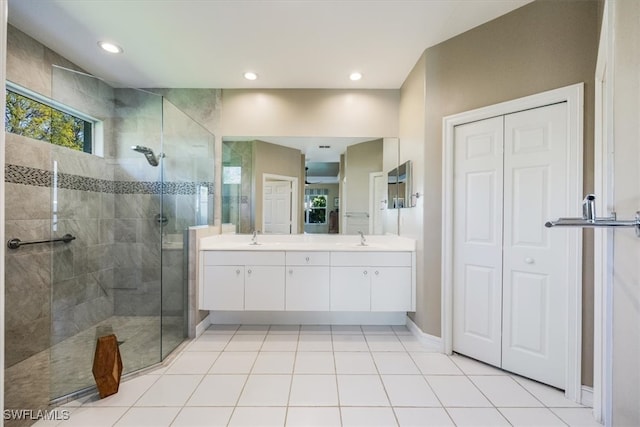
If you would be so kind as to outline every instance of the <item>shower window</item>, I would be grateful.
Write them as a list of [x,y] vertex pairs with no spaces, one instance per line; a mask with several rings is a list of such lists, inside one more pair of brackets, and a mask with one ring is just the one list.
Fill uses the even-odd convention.
[[8,132],[66,147],[74,150],[92,153],[94,128],[97,121],[72,111],[45,98],[13,84],[8,83],[6,93],[5,127]]

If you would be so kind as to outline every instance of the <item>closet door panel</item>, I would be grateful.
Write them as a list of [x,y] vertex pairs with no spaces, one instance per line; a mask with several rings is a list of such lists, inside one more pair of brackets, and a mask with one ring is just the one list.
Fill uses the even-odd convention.
[[454,254],[453,279],[454,320],[453,329],[453,350],[496,366],[501,365],[502,247],[503,161],[503,118],[499,117],[459,126],[455,128],[453,248]]
[[567,321],[566,315],[567,273],[567,230],[548,230],[543,225],[548,218],[571,216],[566,207],[569,191],[567,187],[568,132],[566,103],[505,115],[504,168],[504,195],[503,318],[502,368],[560,388],[564,388],[565,356]]

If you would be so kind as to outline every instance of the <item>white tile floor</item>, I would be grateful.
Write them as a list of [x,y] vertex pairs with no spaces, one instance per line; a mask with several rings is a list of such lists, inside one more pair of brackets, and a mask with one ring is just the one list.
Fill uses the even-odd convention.
[[70,410],[70,419],[59,423],[40,421],[36,426],[153,426],[369,426],[568,426],[599,426],[592,417],[590,409],[565,399],[562,392],[458,355],[450,357],[424,347],[405,327],[373,326],[243,326],[213,326],[184,349],[170,365],[123,383],[118,394],[99,400],[88,398],[67,404],[64,409]]

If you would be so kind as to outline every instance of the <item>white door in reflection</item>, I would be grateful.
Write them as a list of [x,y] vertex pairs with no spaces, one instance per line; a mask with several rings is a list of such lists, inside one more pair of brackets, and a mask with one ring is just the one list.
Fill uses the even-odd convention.
[[275,234],[292,234],[292,213],[291,209],[292,205],[291,201],[292,195],[292,181],[265,181],[263,189],[263,232]]

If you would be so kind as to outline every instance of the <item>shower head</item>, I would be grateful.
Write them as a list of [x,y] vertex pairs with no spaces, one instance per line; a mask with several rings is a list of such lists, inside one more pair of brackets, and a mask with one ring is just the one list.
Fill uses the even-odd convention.
[[144,155],[148,162],[151,166],[158,166],[158,158],[163,156],[162,155],[157,157],[155,155],[152,149],[147,147],[138,145],[135,145],[131,147],[131,149],[137,152],[144,154]]

